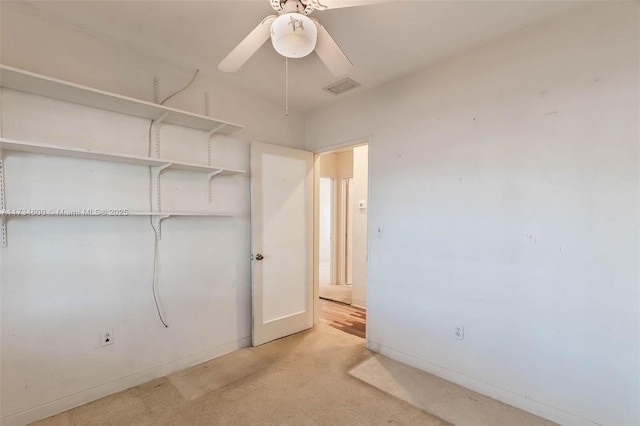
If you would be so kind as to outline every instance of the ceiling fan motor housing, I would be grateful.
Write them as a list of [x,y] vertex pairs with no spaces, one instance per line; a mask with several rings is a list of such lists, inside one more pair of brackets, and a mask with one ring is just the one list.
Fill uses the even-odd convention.
[[317,29],[315,23],[307,16],[295,12],[293,13],[284,13],[274,20],[271,26],[271,39],[274,49],[283,56],[290,58],[300,58],[308,55],[315,49],[317,38]]
[[308,15],[316,9],[319,4],[317,1],[307,0],[271,0],[271,5],[274,10],[278,13],[288,13],[295,12],[303,14]]

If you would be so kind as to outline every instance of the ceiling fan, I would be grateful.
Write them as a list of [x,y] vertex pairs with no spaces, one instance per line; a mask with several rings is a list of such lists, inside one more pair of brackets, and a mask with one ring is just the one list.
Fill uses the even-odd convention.
[[218,68],[224,72],[236,72],[270,37],[274,48],[280,54],[288,58],[300,58],[306,56],[315,50],[316,53],[332,74],[339,76],[346,74],[352,67],[352,63],[318,20],[307,16],[315,10],[322,10],[381,3],[386,0],[270,0],[270,4],[277,14],[268,16],[253,30],[219,63]]

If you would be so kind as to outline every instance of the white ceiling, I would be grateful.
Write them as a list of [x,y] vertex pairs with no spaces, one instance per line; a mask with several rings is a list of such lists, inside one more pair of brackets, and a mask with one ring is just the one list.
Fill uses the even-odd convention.
[[[321,89],[339,79],[330,74],[315,54],[289,62],[289,100],[291,109],[307,111],[416,71],[440,58],[483,43],[575,6],[578,2],[544,1],[391,1],[381,4],[314,12],[313,16],[319,19],[355,65],[348,75],[363,86],[338,97]],[[277,103],[284,102],[284,58],[278,55],[268,41],[236,74],[226,74],[217,70],[217,65],[264,17],[273,13],[268,0],[206,1],[133,1],[30,1],[21,3],[40,14],[63,20],[72,25],[99,36],[116,40],[138,50],[177,63],[186,68],[206,70],[233,84],[250,89]]]

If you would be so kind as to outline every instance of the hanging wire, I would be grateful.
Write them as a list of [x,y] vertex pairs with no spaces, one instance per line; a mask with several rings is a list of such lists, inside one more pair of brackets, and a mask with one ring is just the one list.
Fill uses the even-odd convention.
[[154,254],[153,277],[153,284],[152,288],[155,305],[157,310],[158,316],[165,328],[168,328],[168,324],[165,321],[161,313],[156,293],[157,275],[158,251],[158,242],[157,238],[153,238],[155,239],[154,248]]
[[285,115],[288,116],[289,111],[288,86],[289,82],[288,69],[288,57],[285,57]]
[[[168,329],[168,325],[164,319],[161,312],[156,292],[157,282],[158,258],[158,252],[159,246],[157,237],[155,234],[155,229],[153,226],[153,216],[150,214],[150,223],[154,231],[154,254],[153,267],[152,290],[155,306],[160,320],[164,327]],[[171,98],[187,89],[195,80],[199,72],[197,68],[190,82],[186,86],[170,95],[158,104],[162,105]],[[153,212],[153,198],[151,194],[153,179],[152,168],[149,166],[149,196],[150,212]],[[151,157],[152,145],[152,131],[154,120],[152,120],[150,124],[148,133],[149,157]],[[158,156],[156,152],[156,157]]]
[[[168,325],[164,319],[160,310],[156,292],[157,283],[158,251],[158,240],[155,234],[155,229],[153,225],[153,217],[151,214],[149,218],[151,226],[154,230],[154,250],[153,267],[152,286],[152,290],[155,306],[160,320],[164,327],[168,329]],[[149,169],[149,198],[150,212],[153,212],[153,198],[151,193],[152,191],[153,175],[151,166]],[[153,121],[149,129],[149,146],[151,150],[151,129],[153,125]]]
[[186,86],[170,95],[162,101],[161,100],[160,105],[162,105],[171,98],[176,95],[187,89],[195,80],[199,72],[199,69],[196,69],[196,70],[193,77],[189,83]]

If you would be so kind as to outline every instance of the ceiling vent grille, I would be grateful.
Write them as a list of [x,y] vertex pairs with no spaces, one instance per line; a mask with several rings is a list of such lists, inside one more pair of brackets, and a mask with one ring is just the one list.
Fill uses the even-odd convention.
[[360,84],[349,78],[344,79],[339,81],[323,88],[325,90],[335,95],[338,95],[350,90],[351,90],[360,86]]

